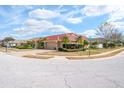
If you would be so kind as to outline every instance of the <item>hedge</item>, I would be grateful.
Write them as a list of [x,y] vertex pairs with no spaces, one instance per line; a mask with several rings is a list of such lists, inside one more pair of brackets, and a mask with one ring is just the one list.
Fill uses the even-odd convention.
[[84,51],[87,50],[82,48],[78,49],[70,49],[62,48],[58,48],[59,51],[72,52],[80,51]]
[[34,47],[27,45],[29,46],[26,45],[24,46],[18,46],[15,48],[22,49],[32,49]]

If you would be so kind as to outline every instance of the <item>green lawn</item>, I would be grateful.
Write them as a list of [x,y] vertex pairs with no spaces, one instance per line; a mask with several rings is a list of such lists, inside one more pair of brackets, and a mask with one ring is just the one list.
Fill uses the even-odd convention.
[[[54,51],[50,52],[38,53],[38,55],[47,55],[60,56],[78,56],[89,55],[89,50],[88,49],[85,51],[72,52],[68,52]],[[117,47],[115,48],[111,48],[107,49],[103,48],[104,49],[90,49],[90,53],[91,55],[96,54],[98,54],[110,51],[121,48],[123,47]]]

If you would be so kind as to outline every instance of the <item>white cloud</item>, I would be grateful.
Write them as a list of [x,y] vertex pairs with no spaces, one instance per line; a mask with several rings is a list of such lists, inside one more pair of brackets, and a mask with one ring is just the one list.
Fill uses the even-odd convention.
[[50,27],[54,24],[52,22],[44,20],[41,20],[39,21],[35,19],[29,19],[25,21],[24,24],[27,28],[36,28],[40,30],[41,31],[47,28],[48,27]]
[[63,6],[61,6],[57,9],[55,10],[58,11],[60,14],[59,19],[60,17],[60,21],[61,20],[68,23],[74,24],[78,24],[82,22],[82,20],[83,16],[79,14],[82,14],[79,12],[81,12],[79,8],[76,6],[75,7],[73,10],[69,10],[68,8],[63,8]]
[[28,26],[31,26],[38,25],[40,22],[34,19],[29,19],[25,21],[24,24]]
[[107,21],[110,22],[114,23],[118,28],[123,29],[124,29],[124,22],[122,22],[124,18],[124,4],[123,6],[119,6],[117,5],[115,6],[87,6],[82,9],[82,14],[86,16],[98,16],[106,14],[108,14],[108,18]]
[[11,35],[11,32],[6,32],[8,31],[4,32],[0,34],[0,38],[1,40],[5,38],[6,37],[13,37],[13,35]]
[[26,36],[33,35],[43,32],[49,33],[50,32],[62,32],[67,33],[71,32],[71,30],[67,28],[62,25],[56,25],[49,21],[43,20],[39,21],[34,19],[29,19],[24,22],[24,26],[19,28],[14,29],[15,33],[12,35],[19,36]]
[[61,6],[58,6],[58,9],[57,7],[55,11],[60,13],[63,12],[67,12],[67,8],[63,8],[65,7],[63,5],[59,5]]
[[45,19],[49,19],[57,17],[61,14],[59,13],[54,11],[42,9],[37,9],[35,10],[34,10],[30,12],[29,13],[30,16],[36,18]]
[[82,18],[78,17],[74,17],[76,18],[73,17],[72,18],[68,18],[66,21],[69,23],[76,24],[78,24],[82,22]]
[[113,26],[114,25],[118,28],[123,32],[124,30],[124,22],[120,21],[115,21],[117,22],[112,22]]
[[49,27],[49,30],[53,32],[59,32],[70,33],[72,31],[68,29],[62,25],[54,25],[51,27]]
[[21,28],[17,28],[13,29],[15,31],[20,30],[24,30],[24,28],[22,26]]
[[107,21],[116,21],[120,20],[124,18],[124,6],[119,6],[115,5],[117,6],[86,6],[81,10],[83,15],[88,16],[98,16],[106,14],[108,14],[109,17]]
[[91,30],[87,30],[81,33],[79,34],[81,34],[88,37],[92,36],[93,37],[99,37],[96,35],[97,31],[96,30],[90,29]]
[[83,12],[81,13],[87,16],[98,16],[112,12],[115,10],[114,7],[108,6],[85,6],[81,11]]
[[114,11],[109,14],[109,18],[108,21],[118,21],[124,18],[124,6],[114,6],[113,9]]
[[[81,33],[78,33],[84,35],[88,37],[90,37],[90,36],[94,38],[100,37],[97,35],[97,31],[92,29],[88,30],[87,30]],[[111,22],[111,23],[121,30],[123,33],[124,35],[123,29],[124,31],[124,22]]]

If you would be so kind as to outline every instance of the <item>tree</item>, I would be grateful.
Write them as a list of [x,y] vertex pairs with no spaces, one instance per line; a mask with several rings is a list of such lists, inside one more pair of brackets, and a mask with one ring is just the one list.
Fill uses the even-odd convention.
[[27,44],[33,47],[34,49],[34,44],[33,40],[29,40],[28,39]]
[[16,40],[12,37],[6,37],[2,40],[5,42],[13,41]]
[[84,40],[84,46],[89,44],[90,43],[86,40]]
[[119,28],[115,25],[109,22],[106,22],[104,23],[98,27],[97,32],[96,34],[101,37],[104,38],[104,39],[106,42],[111,41],[118,41],[122,40],[123,34],[123,32],[119,30]]
[[5,45],[6,43],[6,53],[7,51],[8,43],[9,41],[13,41],[16,40],[12,37],[6,37],[2,40]]
[[99,42],[95,41],[91,43],[91,47],[93,48],[97,48],[98,43]]
[[97,45],[99,43],[96,41],[91,43],[93,44],[91,45]]
[[62,42],[64,43],[63,46],[65,46],[66,49],[67,47],[68,42],[69,44],[69,38],[65,35],[64,37],[63,35]]
[[68,44],[69,42],[69,38],[67,36],[63,36],[62,41],[64,44]]
[[41,42],[43,42],[47,39],[45,38],[39,38],[38,40],[39,44]]
[[82,37],[83,36],[78,36],[77,41],[79,44],[83,45],[84,41]]
[[113,42],[109,42],[108,45],[109,48],[113,48],[117,45]]

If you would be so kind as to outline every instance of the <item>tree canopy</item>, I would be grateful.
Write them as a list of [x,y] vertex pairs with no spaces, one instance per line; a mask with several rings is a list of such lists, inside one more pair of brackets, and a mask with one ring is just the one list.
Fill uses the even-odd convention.
[[123,32],[119,30],[119,28],[115,25],[110,22],[106,22],[102,24],[98,27],[97,32],[96,34],[101,37],[105,39],[103,40],[110,41],[121,41],[123,36]]
[[79,43],[82,45],[83,45],[84,41],[82,37],[83,36],[78,36],[77,41]]
[[62,42],[65,44],[69,43],[69,38],[67,36],[63,36]]
[[15,39],[12,37],[6,37],[2,40],[6,42],[10,41],[14,41]]

